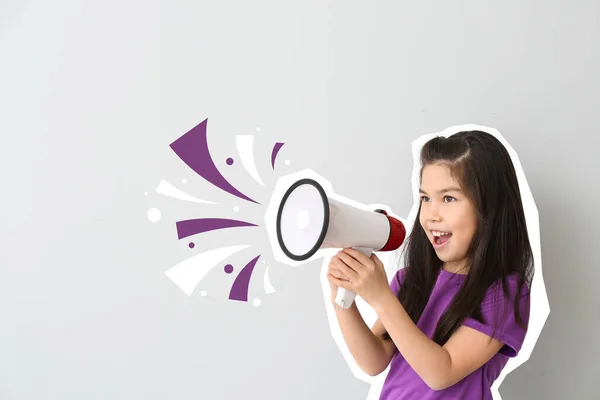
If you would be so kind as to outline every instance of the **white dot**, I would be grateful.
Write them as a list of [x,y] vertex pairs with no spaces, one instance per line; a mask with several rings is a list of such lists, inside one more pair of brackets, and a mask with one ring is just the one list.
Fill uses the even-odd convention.
[[258,127],[257,126],[256,131],[260,131],[260,127]]
[[201,296],[203,297],[207,296],[207,292],[204,290],[203,289],[200,293]]
[[266,263],[266,260],[262,260],[262,263]]
[[253,305],[257,307],[261,305],[261,300],[259,299],[254,299],[253,301]]
[[232,209],[236,212],[238,212],[240,208],[238,207],[240,206],[236,206]]
[[148,192],[145,192],[144,195],[147,196],[148,196]]
[[183,178],[182,181],[183,184],[186,184],[187,183],[187,179],[185,178]]
[[289,166],[290,164],[290,160],[285,160],[285,164]]
[[310,217],[309,213],[305,210],[301,210],[298,214],[296,220],[297,227],[301,230],[305,229],[309,224],[310,222]]
[[161,211],[156,208],[152,208],[150,209],[149,209],[147,214],[148,218],[151,222],[157,222],[161,217]]

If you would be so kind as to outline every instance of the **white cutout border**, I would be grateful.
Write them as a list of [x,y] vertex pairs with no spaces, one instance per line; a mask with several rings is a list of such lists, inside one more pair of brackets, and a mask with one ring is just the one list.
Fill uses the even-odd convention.
[[[329,197],[364,210],[384,209],[391,215],[404,223],[409,234],[418,211],[419,201],[419,183],[420,163],[419,154],[424,144],[429,140],[438,136],[448,137],[462,131],[478,130],[486,132],[497,138],[508,151],[516,171],[531,245],[534,257],[534,276],[531,289],[531,304],[529,328],[522,347],[518,355],[510,359],[491,388],[494,400],[501,400],[499,388],[506,376],[528,360],[545,324],[550,312],[549,304],[543,278],[539,224],[539,214],[517,153],[496,129],[474,124],[468,124],[449,127],[438,133],[425,134],[412,142],[413,163],[412,186],[414,204],[407,218],[402,218],[392,212],[388,206],[379,204],[364,205],[353,200],[335,194],[330,183],[314,171],[307,169],[281,177],[277,182],[269,205],[265,215],[266,226],[274,257],[278,261],[294,267],[322,258],[321,279],[324,300],[332,336],[355,377],[372,384],[366,400],[378,400],[382,386],[389,369],[374,377],[368,375],[357,366],[343,338],[330,298],[330,287],[326,276],[330,258],[339,249],[321,249],[306,261],[298,262],[289,259],[280,248],[276,238],[275,225],[278,205],[288,187],[298,180],[306,178],[314,179],[321,184]],[[390,282],[397,269],[393,268],[392,258],[397,259],[404,246],[394,252],[378,252],[378,256],[384,264]],[[372,309],[360,296],[356,296],[356,304],[367,325],[372,326],[378,317]]]

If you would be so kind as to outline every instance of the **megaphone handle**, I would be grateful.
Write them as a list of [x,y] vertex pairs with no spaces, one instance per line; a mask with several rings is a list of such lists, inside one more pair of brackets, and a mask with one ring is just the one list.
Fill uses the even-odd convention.
[[[335,301],[336,304],[344,309],[349,309],[352,305],[354,301],[356,294],[355,292],[344,289],[345,288],[338,287],[337,293]],[[354,247],[352,248],[360,252],[367,257],[370,257],[373,252],[373,249],[364,247]]]

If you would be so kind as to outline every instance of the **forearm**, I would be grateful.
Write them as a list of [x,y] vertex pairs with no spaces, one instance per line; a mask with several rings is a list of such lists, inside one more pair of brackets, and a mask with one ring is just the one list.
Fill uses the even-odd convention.
[[355,303],[348,309],[342,309],[334,304],[334,307],[339,325],[345,341],[353,357],[361,369],[370,375],[376,375],[383,371],[387,366],[388,362],[383,344],[382,339],[376,337],[364,321]]
[[449,353],[442,347],[426,336],[412,320],[400,302],[390,293],[378,304],[374,308],[380,320],[405,360],[428,385],[435,389],[444,387],[451,371],[452,361]]

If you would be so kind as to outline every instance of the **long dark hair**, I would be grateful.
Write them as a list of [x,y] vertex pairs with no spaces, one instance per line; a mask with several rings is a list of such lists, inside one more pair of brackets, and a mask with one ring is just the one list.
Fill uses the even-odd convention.
[[[481,131],[463,131],[447,137],[439,136],[427,141],[420,154],[422,170],[428,165],[440,163],[448,166],[453,176],[460,184],[462,189],[476,207],[478,219],[476,231],[467,253],[470,269],[461,287],[448,308],[438,322],[433,338],[436,343],[443,345],[460,326],[467,316],[482,322],[481,303],[491,285],[501,282],[504,295],[508,296],[507,276],[514,274],[519,276],[519,293],[525,284],[530,286],[533,275],[533,256],[529,240],[516,172],[508,152],[501,142],[491,134]],[[420,207],[404,248],[406,270],[398,298],[413,321],[417,323],[427,303],[443,263],[437,256],[419,221]],[[517,322],[525,329],[527,322],[523,321],[519,308],[520,301],[517,295],[513,305]],[[384,338],[391,338],[386,331]]]

